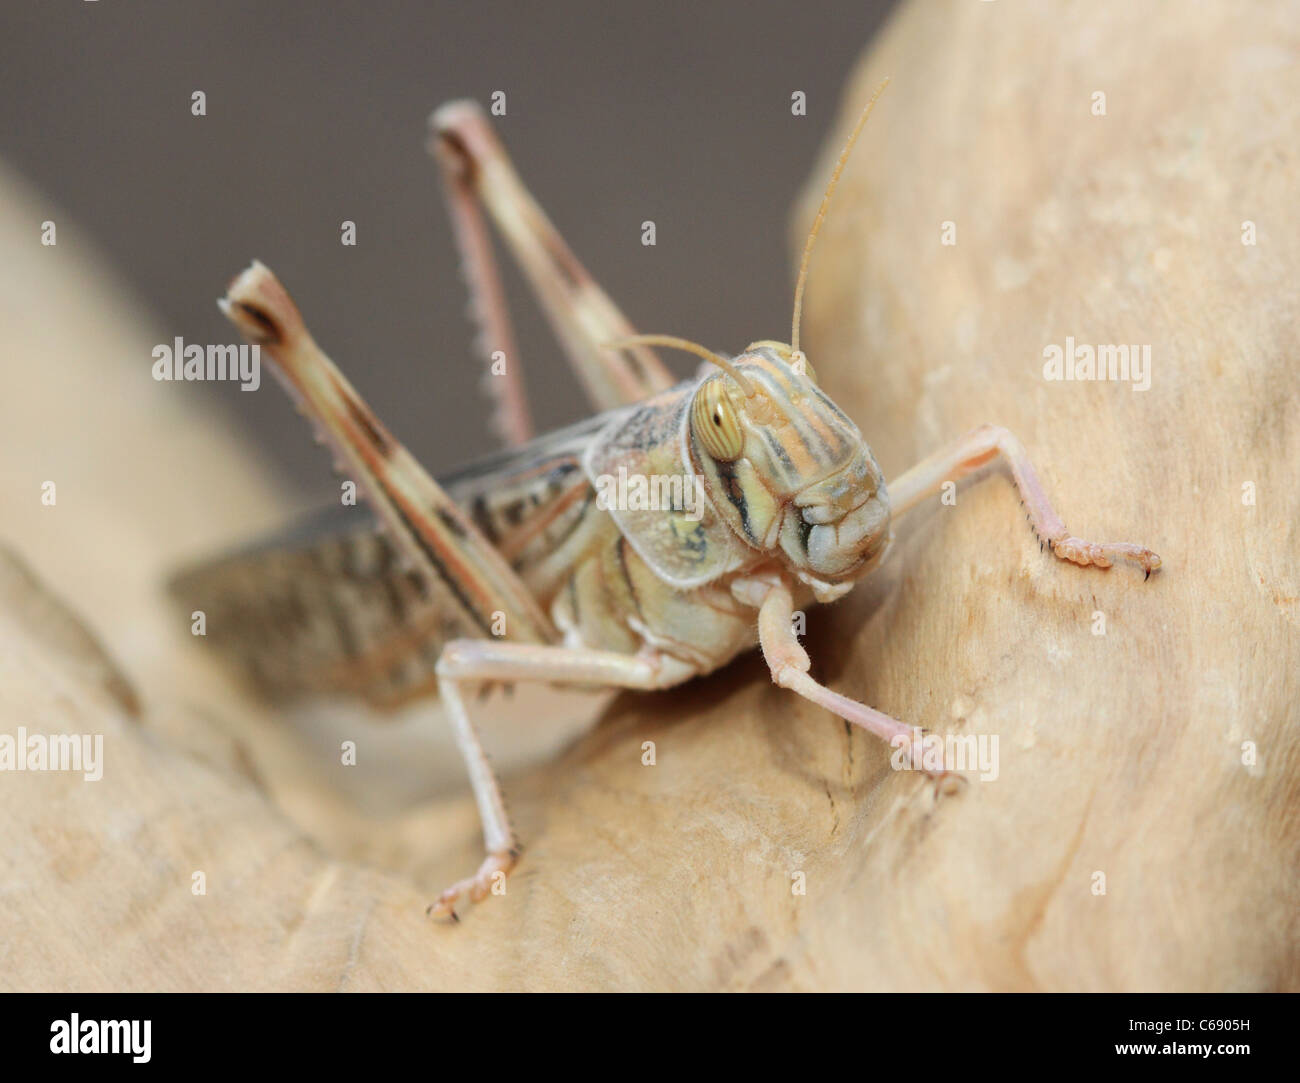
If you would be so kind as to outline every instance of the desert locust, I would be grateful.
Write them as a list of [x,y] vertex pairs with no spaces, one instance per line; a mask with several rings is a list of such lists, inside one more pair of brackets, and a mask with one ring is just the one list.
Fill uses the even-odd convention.
[[[731,357],[667,335],[640,336],[579,263],[514,171],[483,110],[468,101],[449,104],[433,113],[431,135],[474,304],[501,453],[436,481],[375,416],[312,338],[284,286],[259,262],[235,278],[220,306],[244,335],[271,357],[276,374],[371,504],[381,525],[218,561],[179,576],[173,588],[191,608],[207,610],[210,639],[233,654],[263,692],[282,698],[308,692],[354,695],[383,706],[437,693],[454,729],[481,816],[486,856],[479,868],[441,893],[429,911],[449,917],[463,895],[479,901],[515,867],[521,850],[469,711],[467,690],[487,683],[542,682],[648,690],[665,688],[711,672],[757,644],[777,684],[887,741],[910,740],[912,727],[819,684],[791,623],[797,608],[836,600],[878,565],[890,544],[891,523],[954,481],[998,458],[1006,464],[1039,540],[1062,560],[1101,567],[1128,558],[1150,574],[1160,559],[1141,545],[1090,543],[1069,535],[1051,506],[1021,444],[1005,429],[984,425],[887,483],[858,427],[823,392],[800,343],[800,312],[813,244],[844,162],[880,91],[875,92],[839,156],[802,255],[790,341],[758,340]],[[488,215],[521,265],[596,412],[586,421],[534,439],[519,373],[518,354],[488,231]],[[677,383],[652,348],[688,349],[706,362],[694,378]]]

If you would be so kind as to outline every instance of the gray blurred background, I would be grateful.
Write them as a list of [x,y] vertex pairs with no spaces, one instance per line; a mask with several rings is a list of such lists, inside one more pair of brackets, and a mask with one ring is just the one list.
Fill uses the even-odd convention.
[[[5,117],[1,154],[71,219],[59,223],[59,246],[85,238],[100,247],[172,334],[199,343],[239,341],[213,304],[230,277],[255,256],[271,266],[295,295],[315,336],[398,436],[438,472],[492,448],[457,260],[434,165],[424,150],[425,117],[445,99],[507,93],[508,115],[495,122],[522,176],[581,259],[642,331],[677,333],[731,351],[758,337],[787,337],[792,285],[787,214],[837,109],[842,81],[891,6],[888,0],[786,4],[738,2],[680,5],[388,2],[89,0],[21,4],[7,0],[0,15],[0,107]],[[269,470],[283,470],[308,498],[337,496],[326,456],[269,377],[255,395],[229,384],[197,386],[267,448]],[[508,284],[535,421],[542,431],[583,416],[586,403],[511,264]],[[357,247],[340,245],[340,223],[357,222]],[[641,246],[640,223],[657,222],[657,246]],[[807,92],[807,117],[790,115],[794,90]],[[207,95],[207,116],[191,116],[192,91]],[[680,374],[693,368],[681,355],[667,358]]]

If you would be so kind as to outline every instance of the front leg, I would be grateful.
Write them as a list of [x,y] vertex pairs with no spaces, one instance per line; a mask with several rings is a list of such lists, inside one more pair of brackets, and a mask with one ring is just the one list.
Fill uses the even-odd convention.
[[[830,690],[809,675],[810,659],[793,632],[793,599],[789,584],[779,577],[770,579],[752,580],[738,586],[742,596],[752,587],[754,601],[760,598],[758,624],[761,651],[775,683],[796,693],[852,724],[864,729],[885,741],[892,747],[905,749],[910,760],[915,732],[914,728],[877,710]],[[915,764],[930,777],[940,782],[945,792],[954,792],[961,777],[946,770],[929,769]]]
[[930,456],[887,485],[892,511],[896,518],[939,491],[945,482],[957,480],[980,468],[999,455],[1006,460],[1034,531],[1058,558],[1086,566],[1109,567],[1115,559],[1127,559],[1143,568],[1147,577],[1161,566],[1161,558],[1149,549],[1130,543],[1094,543],[1069,535],[1063,522],[1051,506],[1023,447],[1013,434],[1001,427],[985,425],[972,431],[956,443]]

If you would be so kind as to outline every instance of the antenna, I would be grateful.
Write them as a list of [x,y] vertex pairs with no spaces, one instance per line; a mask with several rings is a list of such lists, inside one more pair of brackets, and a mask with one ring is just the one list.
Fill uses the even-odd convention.
[[645,334],[647,335],[635,335],[604,344],[606,348],[616,349],[636,345],[646,345],[680,349],[694,354],[717,365],[736,381],[747,398],[754,394],[754,388],[748,379],[727,360],[703,346],[680,337],[667,335]]
[[792,353],[798,352],[803,297],[812,249],[827,211],[830,200],[847,159],[876,102],[891,80],[887,77],[875,91],[861,113],[838,158],[804,247],[795,293],[791,340]]

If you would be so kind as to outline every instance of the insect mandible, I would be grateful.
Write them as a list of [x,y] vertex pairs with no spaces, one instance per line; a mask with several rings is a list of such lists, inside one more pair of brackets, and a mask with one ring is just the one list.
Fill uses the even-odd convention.
[[[1086,542],[1066,533],[1020,443],[1004,429],[983,425],[887,484],[859,429],[822,391],[800,343],[801,304],[813,245],[842,168],[883,86],[865,106],[835,165],[801,259],[789,344],[762,339],[731,358],[671,336],[640,336],[583,268],[521,183],[481,108],[469,102],[448,103],[431,117],[431,149],[438,162],[480,332],[476,344],[494,373],[486,379],[504,451],[438,482],[391,435],[312,339],[287,291],[267,268],[256,262],[232,282],[220,306],[246,337],[272,359],[274,371],[375,510],[383,533],[359,529],[219,560],[176,577],[172,591],[208,614],[208,639],[234,656],[262,691],[276,698],[321,691],[357,695],[382,706],[439,694],[464,759],[482,822],[486,855],[478,870],[442,891],[429,912],[452,917],[462,896],[478,902],[517,865],[521,849],[466,703],[466,686],[527,681],[654,690],[708,673],[758,644],[775,683],[887,741],[907,744],[912,727],[819,684],[791,623],[797,608],[842,597],[884,558],[896,519],[956,480],[999,458],[1005,462],[1040,541],[1062,560],[1105,568],[1120,557],[1155,571],[1160,557],[1140,545]],[[484,207],[520,264],[597,413],[586,422],[534,439]],[[687,349],[707,362],[695,378],[677,383],[657,358],[654,345]]]

